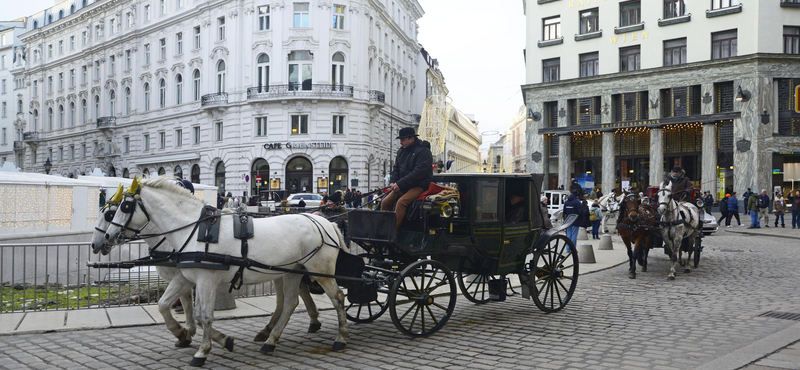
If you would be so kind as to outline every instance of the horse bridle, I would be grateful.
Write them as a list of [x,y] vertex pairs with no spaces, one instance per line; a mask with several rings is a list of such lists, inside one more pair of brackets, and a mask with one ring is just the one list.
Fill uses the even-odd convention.
[[668,207],[670,206],[671,202],[675,201],[672,198],[672,191],[667,189],[660,189],[658,192],[659,195],[663,193],[668,193],[670,194],[664,196],[667,197],[668,201],[666,202],[659,202],[659,206],[664,205]]
[[[640,218],[639,209],[640,208],[636,207],[631,210],[630,210],[626,208],[628,219],[632,220],[632,221],[636,222],[632,216],[633,215],[630,214],[635,213],[635,217],[636,219]],[[627,208],[627,202],[635,200],[633,199],[628,199],[631,198],[636,198],[636,195],[632,194],[630,194],[623,198],[623,202],[625,203]]]
[[[134,235],[139,235],[141,232],[151,221],[150,217],[139,195],[140,190],[137,190],[136,193],[129,193],[127,192],[123,194],[123,200],[120,204],[118,210],[125,214],[131,215],[125,223],[124,225],[113,222],[113,217],[111,221],[108,221],[108,216],[105,216],[107,221],[112,225],[119,227],[124,231],[126,230],[134,232]],[[144,214],[147,220],[141,228],[135,229],[128,226],[133,217],[133,213],[135,212],[137,204]]]

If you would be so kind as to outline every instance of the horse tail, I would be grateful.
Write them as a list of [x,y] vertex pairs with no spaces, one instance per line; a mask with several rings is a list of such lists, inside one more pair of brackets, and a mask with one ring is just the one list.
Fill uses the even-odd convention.
[[340,248],[346,252],[349,252],[349,249],[345,241],[343,233],[339,227],[336,223],[330,222],[333,227],[335,232],[338,239],[337,242]]

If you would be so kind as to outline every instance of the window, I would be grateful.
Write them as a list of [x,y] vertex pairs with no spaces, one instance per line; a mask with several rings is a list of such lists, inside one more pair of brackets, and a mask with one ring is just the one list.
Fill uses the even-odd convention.
[[166,14],[166,0],[159,0],[160,2],[160,15],[163,16]]
[[143,142],[144,151],[146,151],[150,150],[150,136],[149,134],[145,134],[143,138],[144,144]]
[[179,9],[183,7],[183,0],[178,0],[174,1],[176,2],[176,9]]
[[100,77],[100,61],[95,61],[94,66],[94,77],[95,79],[99,79]]
[[195,70],[193,73],[193,100],[195,101],[199,101],[200,99],[200,74],[199,70]]
[[166,58],[166,40],[167,39],[163,38],[159,40],[160,50],[160,55],[159,53],[160,59],[158,60],[165,60]]
[[87,147],[85,143],[81,145],[81,159],[85,159],[86,157],[87,151]]
[[130,151],[130,138],[128,137],[124,137],[123,140],[123,147],[124,153],[129,153]]
[[146,5],[145,4],[143,14],[144,12],[144,20],[145,22],[149,22],[150,20],[150,5]]
[[159,135],[159,149],[164,149],[166,143],[165,132],[160,132]]
[[641,53],[639,45],[624,48],[620,48],[620,72],[633,71],[641,69],[640,64]]
[[738,5],[738,0],[712,0],[712,9],[720,9],[734,6]]
[[59,40],[58,45],[59,51],[59,55],[63,55],[64,51],[63,46],[63,40]]
[[193,126],[193,144],[199,144],[200,142],[200,128],[199,126],[195,126],[194,128]]
[[69,159],[71,160],[75,160],[75,149],[74,145],[70,145],[69,150]]
[[53,110],[52,108],[48,108],[48,130],[53,130]]
[[164,79],[159,80],[159,108],[165,108],[166,104],[166,84]]
[[116,109],[115,111],[116,105],[115,107],[116,99],[116,95],[114,90],[111,90],[109,94],[109,115],[111,116],[115,116],[116,114],[115,115]]
[[223,139],[223,122],[220,121],[215,123],[215,140],[218,141],[222,141]]
[[111,18],[109,22],[109,26],[110,34],[114,34],[115,32],[115,26],[116,24],[115,19]]
[[132,55],[131,50],[126,50],[125,53],[125,70],[131,70],[132,66]]
[[54,77],[50,76],[48,78],[48,93],[52,94],[54,90],[53,83],[53,78]]
[[784,26],[784,54],[800,54],[800,27],[796,27]]
[[620,3],[620,27],[624,27],[641,23],[641,8],[640,1],[628,1],[630,2]]
[[218,65],[217,70],[217,93],[221,93],[225,91],[225,87],[226,67],[225,62],[221,60]]
[[131,90],[128,86],[125,90],[124,111],[124,115],[130,115],[131,109]]
[[175,129],[175,146],[177,147],[181,147],[182,145],[182,131],[181,129],[177,129],[176,131]]
[[94,118],[96,119],[100,117],[101,114],[100,109],[100,100],[99,96],[95,96],[94,114]]
[[545,41],[557,39],[561,37],[561,30],[560,15],[555,17],[547,18],[543,19],[543,25],[542,40]]
[[291,130],[292,135],[304,134],[308,134],[308,115],[292,115],[291,118],[292,125]]
[[[63,105],[59,105],[59,111],[58,124],[59,128],[64,128],[65,119],[65,110]],[[5,115],[5,101],[3,104],[3,115]]]
[[35,80],[33,82],[33,92],[32,92],[34,97],[38,97],[38,82],[39,81]]
[[87,123],[86,122],[88,118],[88,105],[86,99],[82,99],[81,107],[82,111],[81,110],[82,117],[81,124]]
[[34,110],[33,113],[33,127],[34,131],[36,131],[38,127],[38,119],[39,115],[38,114],[38,110]]
[[62,91],[64,86],[63,85],[63,73],[59,73],[58,76],[58,90],[61,91]]
[[82,84],[86,84],[87,82],[88,67],[84,65],[83,67],[82,65]]
[[664,19],[666,19],[684,16],[686,13],[686,7],[685,0],[664,0]]
[[595,32],[599,30],[599,8],[588,10],[580,12],[580,18],[579,16],[580,26],[580,34],[583,34]]
[[294,11],[293,16],[293,27],[297,28],[304,27],[309,27],[309,3],[294,3],[293,6]]
[[4,146],[7,142],[7,128],[2,128],[2,143]]
[[134,23],[133,14],[129,12],[129,13],[126,14],[126,17],[127,29],[132,29],[134,25]]
[[1,55],[3,56],[0,56],[0,69],[5,69],[6,56],[5,55]]
[[70,105],[69,124],[70,127],[73,127],[75,124],[75,116],[76,110],[75,103],[71,101]]
[[95,28],[95,40],[99,40],[102,36],[100,25],[96,25]]
[[70,51],[74,51],[75,49],[75,36],[73,35],[74,36],[70,36]]
[[51,59],[53,54],[53,47],[51,43],[49,46],[48,44],[48,55],[47,53],[48,59]]
[[712,59],[718,59],[738,56],[737,55],[737,30],[731,30],[727,31],[712,33]]
[[194,49],[200,49],[201,43],[200,33],[201,29],[200,26],[196,26],[193,30]]
[[145,112],[149,111],[150,103],[150,87],[148,83],[145,83],[143,88],[144,94],[144,100],[143,98],[144,104],[144,110]]
[[1,85],[1,93],[4,94],[6,93],[6,81],[7,80],[3,79]]
[[82,34],[82,45],[85,46],[87,45],[88,41],[87,31],[83,31]]
[[333,5],[333,23],[332,28],[342,30],[344,29],[345,7],[344,5]]
[[334,87],[338,86],[340,91],[345,82],[344,80],[345,74],[345,57],[340,51],[334,54],[332,61],[332,76],[331,80]]
[[225,40],[226,37],[225,32],[225,17],[221,17],[217,19],[218,37],[218,41]]
[[267,134],[267,117],[257,117],[255,118],[256,130],[256,136],[266,136]]
[[76,70],[72,69],[70,71],[70,87],[73,88],[75,87],[75,71]]
[[[6,102],[2,102],[1,106],[3,107],[0,110],[0,117],[1,117],[5,118],[7,115],[7,104]],[[63,111],[63,106],[62,109]],[[5,128],[4,129],[5,131]]]
[[686,54],[687,54],[686,37],[681,39],[670,40],[664,41],[664,66],[678,65],[687,63]]
[[599,56],[597,51],[592,53],[580,54],[580,77],[588,77],[595,76],[599,74]]
[[182,32],[180,32],[176,34],[176,53],[177,55],[181,55],[182,53]]
[[175,98],[176,105],[178,105],[182,104],[182,77],[179,73],[176,77],[176,100]]
[[113,56],[109,56],[109,75],[114,75],[115,69],[115,61],[116,57],[112,55]]
[[312,86],[312,72],[311,55],[309,51],[292,51],[289,56],[289,85],[290,90],[311,90]]
[[264,92],[268,91],[269,81],[269,72],[270,68],[269,64],[270,60],[268,54],[259,54],[257,61],[257,73],[256,75],[258,79],[257,86],[259,88],[259,92]]
[[476,214],[476,221],[498,221],[499,206],[498,197],[499,191],[499,180],[480,180],[477,182],[478,206],[478,211]]
[[344,134],[345,132],[345,116],[339,115],[334,115],[332,119],[332,134]]
[[150,63],[150,44],[144,44],[144,65],[149,65]]
[[270,8],[268,4],[264,6],[258,6],[258,27],[259,31],[270,30]]

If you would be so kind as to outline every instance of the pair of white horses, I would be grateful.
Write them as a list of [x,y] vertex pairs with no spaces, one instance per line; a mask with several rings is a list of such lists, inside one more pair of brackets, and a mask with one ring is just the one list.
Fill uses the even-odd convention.
[[[124,193],[121,186],[103,212],[115,212],[110,222],[101,216],[95,230],[92,246],[94,253],[108,254],[112,247],[123,243],[135,234],[152,235],[172,231],[162,236],[167,239],[157,250],[169,252],[173,248],[187,252],[206,252],[206,243],[198,242],[193,228],[205,204],[187,190],[177,185],[174,178],[158,177],[141,183],[135,178],[133,183]],[[312,273],[334,275],[339,248],[345,248],[344,239],[338,227],[319,216],[288,215],[254,220],[255,237],[249,240],[249,259],[267,265],[296,270],[304,269]],[[234,339],[213,329],[213,313],[217,286],[230,283],[237,269],[235,265],[228,270],[218,270],[194,268],[157,267],[160,276],[170,282],[158,304],[167,327],[178,340],[175,346],[188,347],[196,330],[196,321],[203,329],[203,338],[200,346],[190,362],[191,366],[203,366],[210,351],[213,340],[229,351],[233,351]],[[270,354],[274,351],[280,336],[298,303],[298,295],[302,294],[311,322],[309,332],[319,331],[318,313],[300,274],[271,271],[264,273],[246,271],[243,278],[245,284],[257,284],[273,281],[277,291],[277,303],[276,310],[267,326],[257,334],[255,341],[265,341],[259,352]],[[345,348],[348,331],[344,306],[344,295],[333,278],[315,277],[338,312],[338,333],[333,346],[334,351]],[[241,257],[241,241],[233,238],[233,223],[229,212],[219,219],[219,243],[209,245],[208,252]],[[170,313],[170,306],[179,297],[186,313],[186,326],[181,326]],[[144,239],[151,248],[155,247],[161,237]],[[191,290],[196,287],[195,301],[192,305]]]

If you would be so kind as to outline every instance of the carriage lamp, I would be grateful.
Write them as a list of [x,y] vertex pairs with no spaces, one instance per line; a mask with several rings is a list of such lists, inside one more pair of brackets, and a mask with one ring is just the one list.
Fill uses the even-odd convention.
[[44,169],[47,175],[48,173],[48,176],[52,168],[52,164],[49,157],[46,160],[45,164],[44,162]]
[[741,85],[737,87],[737,93],[735,99],[740,102],[748,102],[751,96],[750,92],[746,90],[742,90]]
[[451,199],[447,202],[451,205],[452,209],[452,216],[457,216],[459,211],[458,202],[456,199]]
[[770,117],[769,112],[765,109],[764,109],[762,114],[761,115],[761,123],[766,125],[770,123]]

